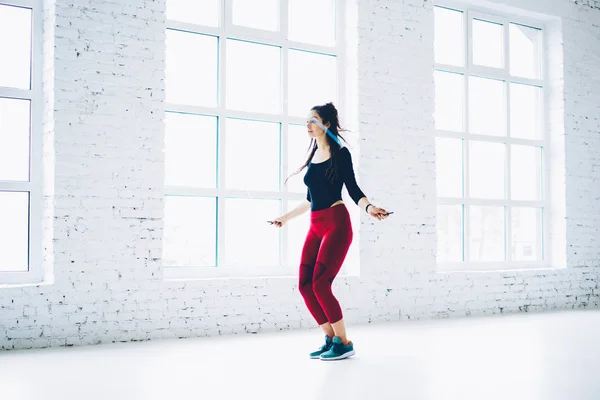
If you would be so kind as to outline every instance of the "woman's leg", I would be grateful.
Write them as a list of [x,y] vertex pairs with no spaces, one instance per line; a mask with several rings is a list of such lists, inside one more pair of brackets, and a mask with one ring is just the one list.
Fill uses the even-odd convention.
[[312,287],[315,294],[336,336],[340,337],[345,345],[348,343],[341,307],[332,292],[332,284],[342,265],[352,241],[353,233],[349,220],[342,214],[341,218],[336,218],[335,224],[323,237],[316,261]]
[[311,228],[308,233],[302,251],[300,268],[299,273],[299,290],[310,313],[319,325],[328,336],[333,336],[333,331],[322,308],[313,291],[313,278],[316,260],[319,252],[319,248],[321,244],[321,240]]
[[332,338],[336,335],[333,327],[328,321],[320,326],[323,331],[328,337]]
[[347,344],[351,342],[347,339],[347,337],[345,325],[342,318],[340,320],[332,324],[331,325],[333,332],[334,330],[334,335],[339,337],[342,341],[342,343]]

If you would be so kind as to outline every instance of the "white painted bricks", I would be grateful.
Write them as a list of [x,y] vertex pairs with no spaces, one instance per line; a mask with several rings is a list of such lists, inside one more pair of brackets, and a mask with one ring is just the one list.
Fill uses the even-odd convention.
[[[164,283],[161,268],[163,190],[165,1],[133,0],[126,2],[56,0],[47,2],[44,45],[45,153],[49,170],[46,185],[46,216],[45,259],[55,275],[50,285],[0,289],[0,347],[6,349],[72,345],[306,328],[314,325],[300,297],[294,278],[214,280]],[[567,270],[437,274],[435,263],[436,241],[435,152],[433,132],[433,5],[432,1],[360,0],[358,4],[358,88],[361,186],[373,202],[396,211],[384,224],[363,219],[360,228],[361,277],[338,278],[334,286],[349,323],[457,316],[598,306],[600,261],[600,83],[595,77],[600,76],[600,35],[598,1],[553,0],[546,2],[510,0],[507,4],[562,18],[564,65],[564,127],[565,137]]]

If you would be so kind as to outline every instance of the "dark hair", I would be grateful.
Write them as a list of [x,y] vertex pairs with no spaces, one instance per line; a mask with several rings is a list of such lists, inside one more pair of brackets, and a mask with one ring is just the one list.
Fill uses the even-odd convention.
[[[331,124],[328,128],[332,135],[343,140],[347,143],[347,141],[340,135],[339,131],[346,131],[342,129],[339,120],[338,111],[332,102],[325,103],[327,104],[314,106],[311,110],[316,112],[322,120],[323,125]],[[331,180],[335,179],[337,176],[336,157],[341,147],[341,143],[336,142],[330,135],[326,134],[327,141],[330,147],[331,157],[328,161],[328,167],[326,171],[326,177]],[[311,161],[317,149],[317,141],[313,137],[307,149],[308,157],[304,164],[295,172],[286,179],[285,184],[291,176],[299,174]]]

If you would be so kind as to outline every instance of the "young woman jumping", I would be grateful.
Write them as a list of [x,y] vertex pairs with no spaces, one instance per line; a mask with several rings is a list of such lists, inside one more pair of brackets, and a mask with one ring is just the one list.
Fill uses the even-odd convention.
[[332,292],[332,284],[342,265],[353,238],[353,232],[348,211],[342,200],[341,190],[344,184],[350,196],[359,207],[378,220],[382,220],[388,217],[390,213],[371,204],[357,184],[349,150],[341,145],[340,125],[337,108],[331,103],[311,108],[307,122],[307,130],[311,140],[311,151],[306,162],[294,175],[308,167],[304,180],[307,187],[306,202],[270,222],[278,227],[282,227],[290,220],[310,210],[310,228],[303,247],[299,273],[299,289],[309,311],[326,335],[324,344],[317,350],[311,353],[309,357],[324,360],[337,360],[349,357],[355,354],[353,343],[348,340],[340,306]]

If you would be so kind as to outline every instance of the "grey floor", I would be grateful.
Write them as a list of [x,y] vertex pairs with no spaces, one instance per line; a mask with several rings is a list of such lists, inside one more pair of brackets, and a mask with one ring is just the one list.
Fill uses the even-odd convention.
[[0,352],[0,398],[8,400],[135,399],[345,399],[383,399],[490,400],[494,399],[553,400],[600,399],[600,310],[524,314],[445,320],[392,323],[349,327],[350,338],[355,342],[357,355],[349,360],[334,362],[307,359],[307,353],[321,343],[322,335],[316,330],[236,336],[23,351]]

